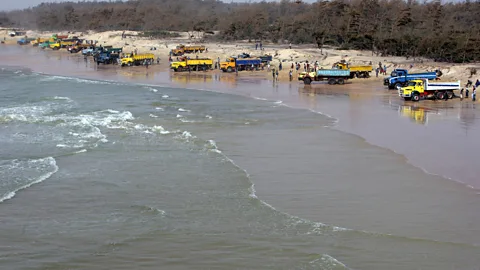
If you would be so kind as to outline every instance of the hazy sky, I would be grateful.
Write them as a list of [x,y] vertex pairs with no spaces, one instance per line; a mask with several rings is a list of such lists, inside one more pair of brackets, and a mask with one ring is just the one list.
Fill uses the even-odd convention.
[[[66,0],[0,0],[0,10],[6,10],[21,9],[30,7],[35,6],[43,2],[61,2]],[[251,0],[233,0],[233,2],[248,2]],[[315,0],[303,0],[306,2],[315,2]],[[225,2],[231,2],[231,0],[222,0]],[[253,0],[252,2],[254,2],[257,0]],[[76,0],[72,1],[76,2]],[[180,1],[182,0],[177,0]],[[273,0],[268,0],[271,1]]]

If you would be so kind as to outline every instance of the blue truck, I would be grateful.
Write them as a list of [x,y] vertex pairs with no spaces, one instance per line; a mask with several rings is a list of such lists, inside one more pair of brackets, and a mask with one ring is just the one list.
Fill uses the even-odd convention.
[[412,80],[421,79],[425,79],[434,80],[441,76],[441,72],[439,71],[419,73],[413,73],[409,74],[407,69],[396,69],[394,70],[393,70],[390,76],[384,79],[384,85],[389,87],[387,88],[392,89],[397,89],[400,87],[406,86],[407,83]]
[[220,69],[224,72],[240,71],[245,70],[257,70],[261,67],[262,61],[261,59],[257,58],[248,58],[240,59],[233,57],[229,57],[226,62],[222,62],[220,65]]
[[22,38],[18,40],[17,43],[19,45],[26,45],[32,43],[30,42],[36,39],[33,38]]
[[98,66],[100,63],[105,64],[115,64],[117,63],[120,56],[118,52],[114,52],[106,51],[107,52],[102,52],[94,55],[94,60],[97,64]]
[[305,85],[309,85],[314,81],[328,81],[328,84],[332,85],[337,84],[343,85],[350,77],[351,73],[349,69],[345,70],[341,69],[320,69],[315,72],[306,73],[303,78],[303,81]]

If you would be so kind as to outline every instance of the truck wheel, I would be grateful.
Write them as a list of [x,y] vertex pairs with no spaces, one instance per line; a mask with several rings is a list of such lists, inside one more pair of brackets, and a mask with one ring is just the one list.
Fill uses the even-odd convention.
[[367,72],[363,73],[366,75],[363,77],[368,78],[370,77],[370,74]]
[[182,72],[183,70],[184,69],[180,66],[174,71]]
[[227,70],[227,72],[230,72],[228,73],[232,72],[232,67],[228,67]]
[[411,99],[412,101],[417,102],[420,100],[420,97],[418,93],[413,93]]
[[452,99],[454,96],[454,95],[453,91],[447,91],[446,95],[447,94],[448,95],[448,99]]
[[334,85],[336,82],[337,81],[333,78],[331,78],[328,80],[328,84],[330,85]]
[[345,82],[343,78],[341,78],[337,80],[337,82],[339,85],[343,85]]
[[310,79],[312,78],[307,77],[303,79],[305,85],[310,85],[312,80]]
[[398,82],[396,84],[395,82],[394,88],[395,90],[399,88],[400,87],[402,87],[402,84]]
[[436,97],[438,99],[442,100],[444,97],[444,93],[442,92],[437,92]]

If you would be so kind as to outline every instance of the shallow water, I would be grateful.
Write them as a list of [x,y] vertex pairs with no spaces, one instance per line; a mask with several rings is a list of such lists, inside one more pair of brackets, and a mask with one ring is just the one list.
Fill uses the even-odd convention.
[[[388,150],[370,145],[361,138],[335,129],[342,127],[342,122],[308,110],[290,108],[270,97],[271,101],[203,91],[42,75],[23,69],[1,70],[0,129],[0,168],[0,263],[10,269],[44,268],[53,269],[78,268],[112,269],[150,268],[183,269],[195,268],[208,269],[419,269],[475,269],[479,264],[479,197],[474,190],[440,177],[428,174],[406,162],[405,158]],[[255,91],[255,82],[244,81],[241,85],[228,88]],[[282,97],[282,87],[273,89],[271,96]],[[341,106],[343,96],[327,97]],[[207,87],[198,82],[191,84],[192,88]],[[266,93],[264,87],[257,92]]]

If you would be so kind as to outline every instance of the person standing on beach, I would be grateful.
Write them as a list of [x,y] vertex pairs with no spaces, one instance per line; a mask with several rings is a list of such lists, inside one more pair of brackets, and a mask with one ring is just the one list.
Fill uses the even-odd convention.
[[292,81],[293,79],[293,70],[290,70],[289,73],[289,80]]
[[279,69],[281,72],[282,68],[282,63],[280,61],[279,65]]
[[272,77],[275,82],[275,69],[272,69]]
[[476,99],[476,87],[474,87],[473,90],[472,97],[472,101],[474,101],[475,103]]
[[463,94],[464,90],[463,87],[460,91],[460,100],[463,100]]
[[277,82],[279,77],[279,72],[277,69],[275,74],[276,76],[275,75]]
[[376,77],[378,77],[379,72],[379,68],[377,67],[375,71],[376,71]]
[[468,99],[469,97],[469,91],[468,86],[465,91],[465,99]]
[[256,51],[258,48],[258,43],[256,43],[255,48]]
[[289,44],[289,49],[292,49],[292,43]]

